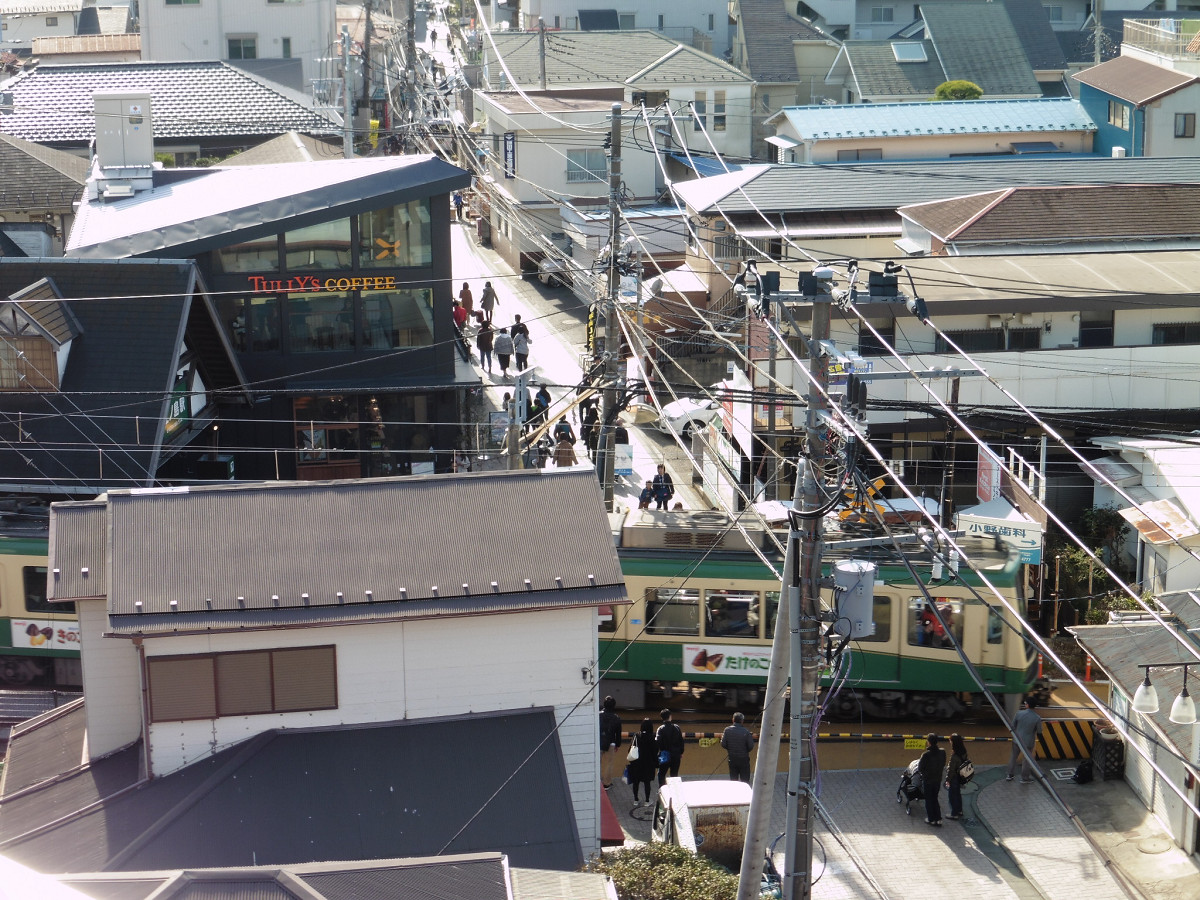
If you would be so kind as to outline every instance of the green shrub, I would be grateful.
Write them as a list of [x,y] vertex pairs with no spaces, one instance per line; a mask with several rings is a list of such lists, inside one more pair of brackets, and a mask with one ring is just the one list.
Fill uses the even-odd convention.
[[973,100],[980,99],[983,95],[983,90],[977,85],[972,82],[964,80],[952,80],[943,83],[936,88],[934,98],[939,101],[948,100]]
[[613,878],[620,900],[736,900],[739,878],[704,858],[684,848],[664,843],[653,842],[636,847],[623,849],[603,855],[588,864],[585,870],[605,874]]

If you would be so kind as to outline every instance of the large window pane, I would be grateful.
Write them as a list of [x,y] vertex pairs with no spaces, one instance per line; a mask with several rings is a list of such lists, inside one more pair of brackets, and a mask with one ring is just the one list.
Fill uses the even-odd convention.
[[340,219],[287,232],[284,236],[286,265],[289,272],[312,270],[327,271],[350,268],[350,219]]
[[759,617],[759,604],[758,593],[753,591],[709,590],[705,592],[706,608],[706,635],[712,637],[722,636],[757,637]]
[[677,635],[699,635],[699,591],[688,589],[673,590],[669,589],[652,589],[647,591],[646,600],[646,631],[650,634]]
[[412,347],[429,346],[433,345],[433,298],[431,289],[415,289],[392,292],[372,292],[363,294],[363,339],[365,347],[371,349],[390,349],[400,347]]
[[873,599],[873,616],[875,628],[875,634],[857,639],[863,642],[886,642],[890,639],[892,610],[891,597],[876,595]]
[[[923,597],[911,597],[908,604],[909,613],[907,627],[908,645],[952,650],[954,645]],[[949,628],[957,642],[961,645],[963,628],[962,601],[948,598],[934,597],[941,619]]]
[[429,266],[432,260],[432,244],[429,199],[421,199],[363,214],[359,217],[360,239],[360,265],[364,268],[387,268]]
[[280,335],[279,302],[277,296],[250,297],[250,307],[248,348],[254,351],[278,351],[280,344]]
[[342,351],[352,349],[354,345],[354,325],[353,306],[349,294],[344,292],[288,294],[287,308],[289,325],[290,349],[292,353]]
[[278,235],[274,234],[220,248],[212,253],[215,272],[228,274],[247,273],[271,273],[279,271]]

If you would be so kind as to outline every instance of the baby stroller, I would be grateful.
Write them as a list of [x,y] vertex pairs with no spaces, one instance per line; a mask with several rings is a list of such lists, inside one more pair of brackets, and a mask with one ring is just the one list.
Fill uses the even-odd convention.
[[919,760],[913,760],[902,774],[896,794],[897,803],[903,803],[906,814],[911,815],[910,804],[915,801],[923,800],[922,782],[918,770]]

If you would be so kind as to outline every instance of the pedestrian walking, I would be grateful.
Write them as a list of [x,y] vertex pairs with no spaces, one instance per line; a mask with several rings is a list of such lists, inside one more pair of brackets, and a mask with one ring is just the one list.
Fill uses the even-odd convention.
[[942,821],[939,798],[946,761],[946,752],[938,748],[939,739],[937,735],[930,733],[926,735],[926,749],[920,758],[918,764],[926,812],[926,823],[932,826],[942,826]]
[[744,714],[740,711],[733,714],[732,724],[724,729],[719,745],[727,751],[730,781],[739,780],[750,784],[750,758],[754,745],[753,735],[744,725]]
[[606,696],[603,701],[601,711],[599,715],[600,747],[602,758],[601,775],[603,787],[608,790],[612,786],[617,757],[617,751],[622,742],[621,732],[622,724],[620,717],[615,713],[616,703],[612,696]]
[[589,458],[595,458],[600,428],[598,423],[599,415],[597,408],[593,405],[584,413],[581,426],[581,433]]
[[476,339],[476,343],[479,351],[481,366],[485,366],[488,373],[492,374],[492,357],[494,342],[494,331],[489,320],[485,320],[480,324]]
[[482,292],[480,303],[481,309],[488,322],[492,322],[494,309],[498,301],[497,295],[490,281],[486,281]]
[[964,763],[969,761],[968,755],[964,740],[960,734],[955,733],[950,736],[951,748],[951,753],[946,775],[946,784],[950,806],[950,812],[948,818],[955,820],[961,819],[963,815],[961,788],[963,783],[960,774],[960,769]]
[[573,446],[576,442],[576,436],[570,424],[567,420],[566,416],[562,416],[554,428],[553,433],[556,442],[565,440]]
[[654,736],[659,750],[657,783],[661,788],[669,774],[672,778],[678,776],[685,747],[682,729],[670,719],[672,715],[670,709],[663,709],[660,714],[662,722]]
[[469,317],[473,312],[474,301],[473,300],[473,294],[467,282],[464,282],[462,288],[459,293],[459,301],[466,312]]
[[639,807],[639,788],[644,788],[646,806],[650,806],[653,780],[657,763],[658,747],[652,721],[649,717],[643,719],[640,730],[631,741],[631,748],[637,746],[637,759],[627,760],[628,766],[629,782],[633,789],[634,808]]
[[512,338],[514,345],[514,354],[516,358],[516,371],[522,371],[528,367],[529,346],[531,341],[528,328],[521,320],[521,316],[517,314],[514,318],[514,324],[511,329]]
[[[1006,781],[1014,781],[1017,762],[1021,758],[1021,783],[1030,783],[1034,781],[1032,759],[1037,738],[1041,733],[1043,727],[1041,718],[1036,712],[1028,697],[1022,700],[1021,709],[1014,718],[1012,724],[1013,742],[1007,772]],[[1021,754],[1022,746],[1027,752],[1027,757]]]
[[461,191],[455,191],[452,197],[453,206],[455,211],[456,221],[462,221],[463,216],[464,198]]
[[452,48],[452,32],[448,28],[446,36],[446,48],[449,52]]
[[514,347],[513,341],[508,332],[507,328],[501,328],[499,332],[494,338],[494,350],[502,375],[506,380],[509,376],[508,370]]
[[673,481],[662,463],[657,466],[657,473],[653,480],[656,504],[656,509],[665,510],[675,493]]
[[564,467],[576,465],[578,461],[572,444],[565,439],[557,442],[554,453],[555,466]]
[[430,30],[430,40],[431,46],[436,44],[437,34],[436,30]]

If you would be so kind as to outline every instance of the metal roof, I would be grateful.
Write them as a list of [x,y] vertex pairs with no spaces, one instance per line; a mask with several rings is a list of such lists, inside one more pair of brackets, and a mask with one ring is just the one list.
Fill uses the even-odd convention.
[[[0,309],[0,317],[13,321],[20,313],[57,348],[79,336],[82,332],[80,324],[62,298],[52,280],[44,278],[31,285],[9,295],[9,309]],[[20,328],[13,323],[9,333],[20,334]]]
[[500,851],[516,865],[574,871],[583,862],[554,710],[538,708],[350,728],[286,729],[261,734],[172,773],[130,787],[124,780],[94,781],[100,798],[90,799],[71,781],[52,781],[0,805],[0,850],[13,860],[43,872],[153,871],[170,869],[304,864],[314,860],[389,860],[398,857]]
[[[845,60],[849,67],[856,95],[865,100],[880,97],[911,96],[926,99],[932,96],[938,85],[948,79],[930,41],[919,42],[925,50],[926,62],[900,62],[896,58],[892,47],[893,41],[852,41],[843,42],[830,72],[838,68],[839,61]],[[913,43],[908,40],[899,43]]]
[[984,95],[1020,95],[1041,96],[1041,91],[1022,43],[1005,4],[981,0],[981,2],[930,3],[921,5],[920,13],[948,80],[966,79],[983,88]]
[[105,259],[149,255],[185,257],[226,245],[294,228],[469,187],[469,173],[430,154],[331,160],[320,165],[308,163],[156,171],[154,187],[121,201],[83,200],[65,250],[67,256]]
[[1200,80],[1196,75],[1155,65],[1132,56],[1120,56],[1073,75],[1074,79],[1099,91],[1141,107],[1161,97],[1175,92]]
[[[320,624],[612,604],[625,598],[624,585],[594,473],[529,471],[331,482],[274,482],[110,492],[99,502],[54,505],[51,512],[52,566],[66,582],[51,589],[57,600],[84,589],[75,574],[89,564],[102,538],[74,534],[75,530],[102,531],[110,549],[106,567],[109,621],[113,632],[127,634],[234,629],[285,624]],[[506,528],[515,509],[539,510],[521,529]],[[286,524],[316,516],[323,522],[321,529],[296,528]],[[147,565],[147,556],[174,561],[170,566]],[[93,507],[105,502],[107,515],[100,520]],[[447,548],[470,548],[470,552],[447,554]]]
[[11,746],[20,751],[7,753],[0,789],[0,799],[4,799],[80,766],[85,754],[86,724],[82,698],[15,726],[10,736]]
[[0,114],[0,132],[40,143],[84,145],[95,137],[94,91],[145,91],[151,94],[153,112],[152,123],[155,139],[278,134],[291,130],[320,134],[341,132],[341,124],[313,109],[311,101],[303,95],[254,76],[221,60],[201,61],[93,63],[37,66],[5,82],[4,89],[13,94],[13,111]]
[[785,107],[780,113],[802,139],[819,141],[839,139],[989,133],[1010,133],[1032,134],[1077,131],[1095,131],[1097,126],[1079,102],[1073,99],[982,100],[872,104],[817,105]]
[[836,45],[836,40],[818,29],[809,22],[801,20],[791,14],[788,4],[782,4],[776,0],[739,0],[737,5],[742,34],[745,44],[744,65],[749,75],[760,83],[796,82],[798,78],[795,42],[828,42]]
[[676,184],[674,189],[693,211],[703,214],[748,214],[760,222],[760,213],[791,213],[859,209],[894,209],[906,205],[1012,187],[1047,185],[1096,184],[1200,184],[1200,158],[1088,157],[1035,158],[1010,156],[989,158],[843,164],[748,166],[738,172]]

